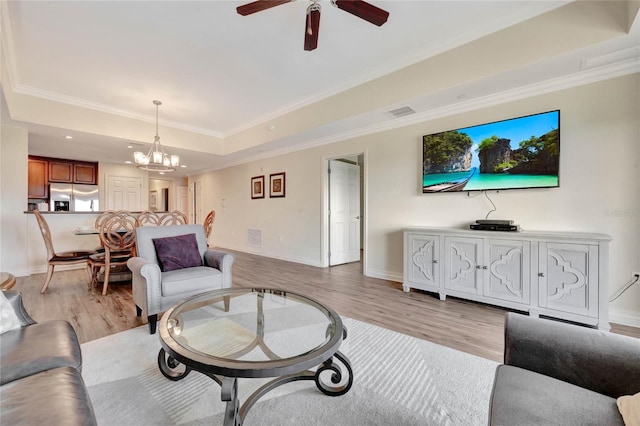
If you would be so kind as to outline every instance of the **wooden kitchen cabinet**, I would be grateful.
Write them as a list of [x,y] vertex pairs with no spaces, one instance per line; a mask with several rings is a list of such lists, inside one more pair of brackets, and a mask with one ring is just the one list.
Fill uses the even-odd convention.
[[48,199],[48,163],[46,160],[35,158],[29,158],[28,163],[28,199]]
[[[30,187],[32,179],[39,184],[42,180],[41,174],[44,173],[44,182],[42,183],[45,187],[50,183],[66,183],[89,184],[98,184],[98,163],[94,162],[77,161],[43,157],[30,157],[29,176]],[[31,188],[29,194],[29,198],[48,198],[45,196],[32,197]],[[30,165],[33,160],[33,166]]]
[[98,184],[98,162],[89,162],[68,160],[45,157],[28,156],[28,199],[37,201],[29,201],[32,203],[42,200],[46,201],[49,197],[49,183],[53,182],[58,183]]
[[49,160],[49,166],[48,168],[49,174],[48,178],[49,182],[68,183],[73,183],[74,175],[74,163],[70,161],[57,160]]
[[73,173],[73,179],[74,183],[85,184],[97,184],[97,163],[79,162],[74,162]]

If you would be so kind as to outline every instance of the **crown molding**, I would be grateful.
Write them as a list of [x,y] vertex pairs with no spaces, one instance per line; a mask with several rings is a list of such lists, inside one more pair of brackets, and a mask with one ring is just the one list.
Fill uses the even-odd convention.
[[560,77],[481,97],[433,109],[390,121],[383,122],[328,136],[309,140],[291,147],[275,150],[234,161],[225,164],[212,170],[218,170],[251,162],[265,159],[355,138],[424,122],[493,106],[558,91],[640,72],[640,57],[634,57],[625,60],[578,72],[571,75]]
[[313,141],[313,145],[322,145],[369,134],[380,132],[445,117],[466,112],[545,94],[601,81],[635,73],[640,73],[640,56],[615,63],[575,73],[571,75],[556,78],[500,92],[415,114],[406,117],[369,126],[363,128],[324,138]]
[[[146,122],[155,123],[156,121],[155,117],[151,117],[111,107],[107,105],[92,102],[79,98],[67,96],[56,93],[28,86],[22,85],[14,89],[14,92],[20,94],[27,96],[31,96],[36,98],[100,112]],[[220,138],[224,138],[221,133],[208,129],[195,126],[191,126],[176,122],[163,120],[159,120],[159,123],[164,126],[200,134]]]
[[9,82],[9,87],[5,87],[5,90],[13,90],[19,83],[19,75],[16,66],[16,61],[15,46],[13,34],[13,30],[10,13],[7,0],[0,2],[0,48],[3,62],[7,70]]

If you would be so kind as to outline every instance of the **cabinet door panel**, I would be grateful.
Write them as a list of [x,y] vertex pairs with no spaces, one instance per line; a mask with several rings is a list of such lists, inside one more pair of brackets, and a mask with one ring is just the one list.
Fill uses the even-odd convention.
[[469,238],[445,237],[445,288],[475,294],[482,294],[481,287],[482,266],[481,263],[483,257],[482,252],[483,239]]
[[597,283],[598,275],[597,254],[597,246],[574,244],[547,243],[541,244],[540,259],[540,305],[546,308],[586,316],[597,316],[597,285],[590,285],[589,282],[591,278]]
[[73,162],[49,161],[49,182],[73,183]]
[[408,234],[408,248],[410,252],[407,258],[407,278],[409,282],[422,284],[433,287],[439,287],[439,246],[440,240],[438,236]]
[[96,168],[93,164],[89,164],[75,163],[74,166],[74,183],[91,184],[96,184]]
[[526,241],[504,240],[491,240],[486,244],[487,258],[485,262],[489,265],[489,273],[485,275],[486,279],[484,286],[484,296],[527,304],[530,300],[530,242]]
[[47,161],[34,159],[28,159],[28,198],[37,199],[43,199],[48,198],[48,165]]

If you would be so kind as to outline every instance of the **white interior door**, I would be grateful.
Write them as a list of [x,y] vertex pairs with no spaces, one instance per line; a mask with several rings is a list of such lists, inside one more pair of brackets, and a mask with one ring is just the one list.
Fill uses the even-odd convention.
[[142,181],[140,177],[126,177],[109,175],[107,178],[106,199],[107,201],[104,210],[121,210],[138,211],[143,210],[141,199],[142,185]]
[[188,205],[188,186],[177,186],[177,190],[176,209],[186,214],[189,212]]
[[329,262],[331,266],[360,260],[360,165],[334,160],[329,160],[329,223],[330,255]]

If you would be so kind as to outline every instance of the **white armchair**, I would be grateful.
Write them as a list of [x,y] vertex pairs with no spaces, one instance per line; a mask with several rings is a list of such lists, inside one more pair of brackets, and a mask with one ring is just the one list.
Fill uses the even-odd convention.
[[[208,249],[203,225],[171,225],[173,226],[141,227],[136,228],[136,245],[137,257],[133,257],[128,260],[127,265],[132,272],[132,286],[133,298],[136,305],[136,313],[138,317],[144,313],[148,320],[151,335],[155,333],[158,315],[185,298],[200,293],[217,289],[230,288],[232,284],[232,265],[235,259],[233,254],[218,250]],[[185,236],[194,233],[200,260],[200,266],[191,266],[170,270],[159,259],[153,239],[160,239]],[[177,245],[171,240],[163,241],[170,241],[170,249],[175,250]],[[225,299],[225,309],[228,309],[228,301]],[[160,253],[161,260],[164,253]],[[175,260],[175,253],[171,254]]]

